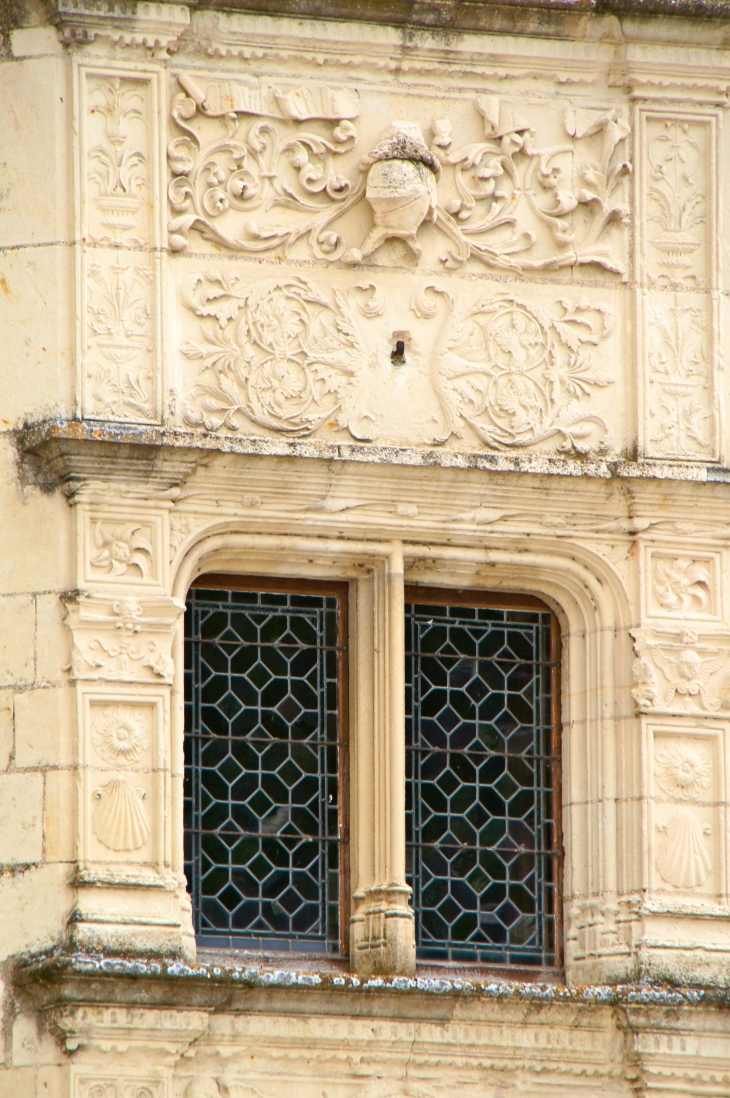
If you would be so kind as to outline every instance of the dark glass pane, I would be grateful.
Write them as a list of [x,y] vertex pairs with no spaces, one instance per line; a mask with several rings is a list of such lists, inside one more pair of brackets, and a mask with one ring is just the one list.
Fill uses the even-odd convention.
[[550,686],[551,616],[548,612],[406,604],[407,869],[416,919],[417,955],[420,960],[544,966],[555,963],[553,892],[554,868],[552,792],[554,770]]
[[185,622],[186,720],[184,804],[186,873],[192,897],[196,933],[202,942],[255,948],[339,952],[340,827],[338,818],[340,761],[338,645],[339,599],[329,596],[193,589],[189,592]]

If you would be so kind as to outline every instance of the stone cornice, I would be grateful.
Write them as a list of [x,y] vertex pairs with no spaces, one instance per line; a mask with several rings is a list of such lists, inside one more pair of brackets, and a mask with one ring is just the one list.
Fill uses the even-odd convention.
[[[548,12],[555,16],[575,15],[579,16],[613,14],[723,19],[730,18],[730,0],[502,0],[486,3],[481,0],[359,0],[355,3],[350,0],[201,0],[199,7],[225,11],[252,12],[271,15],[288,15],[304,18],[338,19],[420,27],[453,31],[494,31],[506,17],[514,22],[516,8],[535,13],[533,19],[545,21]],[[514,30],[525,33],[522,25]]]
[[85,45],[104,37],[116,45],[127,46],[138,46],[165,51],[174,49],[177,39],[190,25],[190,7],[195,5],[195,0],[176,2],[168,0],[79,0],[56,0],[53,22],[57,25],[60,37],[65,44]]
[[330,443],[313,440],[227,436],[164,428],[69,420],[51,420],[28,426],[16,435],[24,480],[51,489],[60,485],[67,494],[74,495],[84,484],[95,481],[141,481],[157,492],[176,489],[206,454],[221,453],[431,467],[619,480],[668,480],[701,483],[730,481],[730,470],[712,465],[664,461],[633,461],[594,458],[572,459],[535,454],[477,453],[446,449],[401,447],[354,443]]

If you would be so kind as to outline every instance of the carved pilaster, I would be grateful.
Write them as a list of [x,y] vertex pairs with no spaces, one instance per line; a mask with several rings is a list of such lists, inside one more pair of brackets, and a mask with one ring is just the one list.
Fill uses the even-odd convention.
[[640,285],[639,351],[643,384],[643,452],[646,457],[715,462],[722,459],[722,393],[718,383],[719,353],[717,303],[718,148],[717,144],[718,116],[711,110],[686,111],[664,106],[638,107],[638,138],[641,155],[638,182],[638,220],[640,236],[637,258]]
[[67,623],[72,635],[71,677],[76,686],[78,742],[77,821],[77,904],[69,934],[74,945],[84,948],[148,949],[192,952],[183,869],[175,862],[170,803],[172,784],[181,777],[173,772],[170,724],[170,691],[174,675],[171,647],[185,605],[166,594],[168,561],[168,502],[129,498],[116,508],[95,501],[94,492],[82,491],[76,496],[78,583],[82,590],[67,602]]
[[78,291],[77,348],[79,406],[85,418],[141,423],[160,423],[162,363],[160,253],[162,238],[160,170],[160,113],[162,98],[161,71],[153,67],[79,64],[75,67],[78,145],[77,174]]

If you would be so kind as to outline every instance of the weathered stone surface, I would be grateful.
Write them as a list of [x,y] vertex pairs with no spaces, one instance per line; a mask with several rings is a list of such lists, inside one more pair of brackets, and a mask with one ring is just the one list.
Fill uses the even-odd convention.
[[[422,1098],[455,1089],[488,1096],[600,1089],[607,1095],[691,1093],[730,1097],[726,980],[730,955],[730,463],[723,335],[730,323],[727,210],[729,5],[687,0],[533,0],[529,3],[237,0],[191,4],[59,0],[52,11],[26,10],[0,63],[0,318],[3,333],[0,501],[0,941],[5,986],[0,1096],[47,1098]],[[183,863],[182,607],[190,582],[205,572],[348,581],[351,593],[351,955],[318,965],[305,956],[270,963],[225,953],[198,965]],[[415,954],[403,834],[403,585],[535,594],[555,610],[561,628],[562,836],[564,851],[560,966],[529,983],[482,971],[426,970]]]

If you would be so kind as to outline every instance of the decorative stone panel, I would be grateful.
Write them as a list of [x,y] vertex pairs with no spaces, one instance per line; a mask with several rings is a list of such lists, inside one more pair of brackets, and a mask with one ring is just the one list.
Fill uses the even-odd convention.
[[640,282],[640,359],[644,380],[644,452],[648,457],[717,462],[723,454],[723,424],[718,317],[718,115],[714,112],[667,109],[652,105],[638,108],[638,140],[642,153],[637,210],[640,245],[637,260]]
[[92,419],[146,423],[160,422],[162,361],[161,296],[160,120],[162,87],[159,70],[145,66],[89,65],[81,63],[75,67],[77,133],[79,137],[77,176],[78,276],[79,311],[77,343],[79,398],[83,416]]

